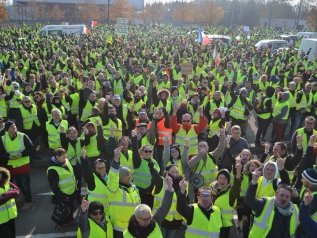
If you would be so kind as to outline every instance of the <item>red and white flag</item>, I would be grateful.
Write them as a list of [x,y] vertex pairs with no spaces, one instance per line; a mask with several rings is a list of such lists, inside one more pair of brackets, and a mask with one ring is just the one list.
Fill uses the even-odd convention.
[[202,40],[202,44],[203,46],[207,45],[211,43],[211,41],[207,36],[203,36]]
[[98,21],[91,21],[91,28],[93,28],[97,27],[98,23]]
[[217,65],[219,65],[221,61],[220,57],[217,51],[217,47],[215,46],[213,53],[214,63]]

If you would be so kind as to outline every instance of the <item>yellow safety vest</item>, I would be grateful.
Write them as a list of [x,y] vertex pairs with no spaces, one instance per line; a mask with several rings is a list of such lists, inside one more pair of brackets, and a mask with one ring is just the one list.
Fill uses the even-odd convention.
[[[257,114],[258,116],[259,117],[263,119],[269,119],[271,117],[271,113],[269,112],[265,112],[267,113],[261,113]],[[262,103],[264,108],[265,111],[267,109],[266,104],[266,102],[270,100],[271,99],[267,97],[265,98],[264,99]]]
[[[90,218],[88,218],[89,223],[90,231],[88,238],[112,238],[113,236],[113,230],[112,225],[109,221],[109,218],[106,218],[106,230],[103,228],[92,219]],[[78,228],[77,233],[77,238],[82,238],[82,234],[80,228]]]
[[194,208],[193,219],[192,224],[188,225],[185,233],[185,237],[188,238],[203,238],[207,237],[212,238],[219,238],[220,230],[221,226],[222,228],[222,223],[221,212],[219,208],[215,206],[212,206],[213,211],[214,210],[211,214],[209,219],[205,216],[197,204],[193,204]]
[[176,134],[176,138],[175,143],[179,145],[180,145],[180,149],[181,153],[183,152],[184,148],[184,142],[185,138],[188,138],[189,140],[189,148],[188,155],[193,155],[198,153],[198,139],[197,134],[193,126],[191,128],[188,132],[184,131],[186,130],[181,126],[179,130]]
[[107,125],[103,126],[103,131],[104,137],[108,140],[110,137],[115,138],[119,141],[122,136],[122,122],[118,117],[117,119],[118,125],[110,118],[109,117],[109,121]]
[[60,134],[60,126],[62,125],[65,129],[66,132],[68,129],[68,123],[66,120],[62,120],[57,128],[52,124],[50,122],[46,122],[46,130],[48,134],[48,144],[50,149],[54,149],[54,150],[61,147]]
[[94,175],[96,174],[94,172],[93,174],[95,185],[95,189],[91,191],[88,189],[87,201],[98,201],[104,205],[104,210],[108,209],[109,205],[108,200],[107,188],[106,184],[103,183],[98,176]]
[[100,152],[98,148],[97,138],[97,134],[94,134],[96,135],[90,137],[90,141],[88,145],[86,146],[87,156],[88,158],[95,157],[100,155]]
[[243,174],[242,180],[241,183],[240,193],[240,197],[244,197],[248,188],[249,184],[249,179],[248,175]]
[[[12,140],[7,132],[2,137],[2,141],[5,149],[8,154],[10,154],[10,156],[14,156],[20,154],[25,150],[24,137],[25,134],[18,132],[17,131],[17,136]],[[24,156],[17,159],[9,159],[8,163],[7,164],[8,166],[12,166],[13,168],[17,168],[25,165],[30,163],[30,159],[29,156]]]
[[75,192],[76,188],[76,180],[74,174],[73,168],[67,158],[65,164],[68,169],[65,168],[60,166],[50,166],[47,171],[47,174],[49,170],[55,170],[57,173],[59,177],[58,187],[61,191],[62,192],[68,195],[72,195]]
[[217,165],[213,162],[212,157],[209,153],[208,156],[206,159],[206,163],[201,159],[198,164],[196,169],[195,174],[199,174],[203,176],[204,180],[204,186],[209,186],[210,184],[211,183],[216,180],[218,169]]
[[[301,136],[303,139],[302,145],[303,147],[303,155],[305,155],[307,150],[309,138],[308,137],[304,131],[304,127],[302,128],[297,129],[297,135]],[[317,130],[313,129],[313,135],[317,135]]]
[[273,181],[271,181],[265,186],[263,186],[263,182],[265,178],[262,176],[261,175],[257,183],[258,185],[256,193],[256,198],[270,197],[275,196],[275,191],[273,185]]
[[66,156],[69,160],[70,162],[73,166],[77,164],[78,161],[79,163],[79,159],[81,155],[81,144],[79,140],[78,140],[75,145],[75,147],[70,143],[68,143],[68,145],[66,155],[68,156]]
[[220,130],[219,123],[221,120],[222,119],[218,119],[215,121],[210,121],[209,128],[208,138],[211,138],[216,135],[219,137],[220,135]]
[[273,108],[273,112],[272,114],[273,118],[277,117],[281,112],[283,107],[287,106],[288,109],[286,114],[285,115],[282,119],[285,120],[287,120],[289,115],[289,109],[290,109],[289,105],[289,101],[281,102],[277,101],[274,107]]
[[192,115],[192,122],[196,124],[198,124],[200,120],[200,114],[197,109],[195,112],[193,105],[190,103],[188,105],[188,110]]
[[[149,167],[148,166],[149,161],[145,160],[146,159],[141,159],[141,163],[139,167],[138,168],[134,168],[134,171],[132,176],[133,178],[133,182],[136,186],[144,189],[148,188],[151,184],[151,178],[152,178]],[[154,163],[154,167],[159,173],[160,169],[160,168],[156,160],[152,159],[150,160]]]
[[240,120],[247,120],[247,116],[245,115],[246,107],[244,103],[243,106],[240,98],[239,96],[233,105],[230,111],[230,113],[229,115],[234,118]]
[[130,172],[133,173],[133,162],[132,158],[133,154],[131,150],[128,150],[127,153],[127,158],[121,151],[120,156],[120,165],[124,166],[128,168],[129,168]]
[[308,95],[308,99],[307,101],[306,93],[303,93],[302,98],[301,96],[301,100],[296,106],[296,110],[304,109],[308,112],[312,111],[311,110],[311,106],[313,99],[313,95],[310,91]]
[[[233,216],[234,208],[230,206],[229,201],[229,199],[230,189],[220,196],[214,201],[214,205],[220,208],[222,218],[223,226],[224,227],[229,227],[233,225],[232,220],[233,220]],[[236,200],[235,203],[236,205]]]
[[[159,226],[157,222],[155,222],[155,227],[153,231],[146,237],[148,238],[163,238],[162,233]],[[123,237],[126,238],[133,238],[133,237],[130,233],[128,229],[126,229],[123,233]]]
[[91,117],[92,112],[92,108],[95,106],[88,100],[87,101],[84,108],[83,109],[82,114],[80,119],[83,123],[84,122],[89,119],[88,118],[90,115]]
[[[0,205],[0,224],[3,224],[17,217],[17,209],[16,205],[15,200],[13,197],[6,202],[4,204]],[[0,196],[10,190],[10,185],[7,181],[4,185],[4,188],[0,187]]]
[[6,118],[7,116],[7,104],[4,98],[0,98],[0,115],[2,118]]
[[[274,204],[275,198],[273,197],[268,197],[267,196],[265,205],[261,214],[259,217],[255,217],[249,236],[249,238],[255,238],[266,237],[269,232],[270,232],[274,218],[275,214]],[[289,233],[291,238],[295,238],[295,233],[297,228],[299,224],[299,213],[298,209],[296,205],[292,204],[293,212],[291,216],[290,225],[290,229]]]
[[70,111],[72,115],[78,115],[79,111],[79,95],[78,93],[74,93],[70,95],[71,101],[72,99],[72,104],[70,106]]
[[28,130],[32,129],[33,123],[34,121],[38,127],[39,125],[40,127],[40,123],[37,114],[37,110],[36,106],[32,105],[31,108],[31,112],[24,108],[24,106],[20,106],[20,109],[23,120],[23,128],[24,130]]
[[115,79],[114,78],[113,83],[114,94],[117,94],[122,95],[123,93],[124,88],[123,87],[122,81],[121,79],[117,80]]

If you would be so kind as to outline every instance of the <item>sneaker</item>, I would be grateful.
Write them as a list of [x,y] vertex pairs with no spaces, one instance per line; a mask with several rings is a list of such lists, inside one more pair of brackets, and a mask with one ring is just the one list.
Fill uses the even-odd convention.
[[33,205],[33,203],[31,202],[25,202],[25,203],[21,208],[22,211],[26,211],[30,210]]

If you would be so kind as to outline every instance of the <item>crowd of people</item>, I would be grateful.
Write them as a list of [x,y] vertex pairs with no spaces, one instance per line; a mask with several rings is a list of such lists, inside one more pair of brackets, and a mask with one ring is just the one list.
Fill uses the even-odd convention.
[[[233,233],[242,233],[243,237],[302,238],[315,237],[317,226],[317,172],[316,168],[317,142],[316,120],[317,100],[317,59],[309,61],[305,52],[297,52],[295,48],[280,49],[273,52],[268,45],[257,50],[254,45],[258,40],[275,37],[281,32],[268,28],[254,28],[247,34],[238,28],[209,27],[210,31],[231,36],[232,40],[228,45],[217,39],[206,45],[197,42],[197,35],[189,34],[192,29],[168,26],[155,27],[131,26],[128,36],[114,36],[112,27],[101,25],[79,38],[67,35],[42,37],[37,34],[38,27],[3,27],[0,32],[0,67],[2,71],[0,95],[0,234],[6,237],[15,237],[15,223],[19,210],[27,212],[32,206],[32,162],[42,158],[44,153],[48,158],[47,177],[55,207],[52,213],[52,221],[61,226],[72,224],[77,227],[77,237],[155,237],[214,237],[227,238]],[[252,117],[256,119],[256,136],[247,136]],[[15,201],[21,191],[25,202],[17,209]],[[255,143],[258,153],[250,151],[250,143]],[[81,186],[87,186],[87,194],[82,198]],[[191,72],[185,72],[183,66],[191,64]],[[272,134],[267,133],[272,124]],[[221,60],[214,60],[217,54]]]

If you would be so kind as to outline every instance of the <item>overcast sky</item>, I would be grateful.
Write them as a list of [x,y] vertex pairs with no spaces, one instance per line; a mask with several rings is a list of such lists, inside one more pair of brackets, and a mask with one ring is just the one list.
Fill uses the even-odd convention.
[[[181,0],[145,0],[145,4],[149,3],[160,2],[164,3],[171,2],[175,2],[177,1],[181,2]],[[293,5],[294,4],[297,4],[300,0],[292,0]],[[184,0],[184,2],[189,2],[194,0]]]

